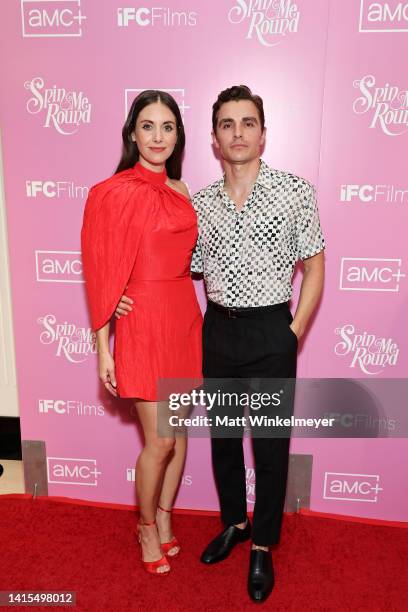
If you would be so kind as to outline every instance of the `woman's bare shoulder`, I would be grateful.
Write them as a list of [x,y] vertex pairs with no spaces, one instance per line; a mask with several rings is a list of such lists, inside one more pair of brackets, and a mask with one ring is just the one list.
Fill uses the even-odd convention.
[[172,188],[188,198],[189,199],[191,199],[189,191],[187,186],[183,181],[169,178],[169,180],[168,178],[169,184]]

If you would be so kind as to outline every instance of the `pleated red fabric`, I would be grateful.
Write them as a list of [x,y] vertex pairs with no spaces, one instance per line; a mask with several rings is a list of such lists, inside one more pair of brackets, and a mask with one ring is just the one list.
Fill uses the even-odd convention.
[[190,275],[190,261],[197,238],[197,221],[195,212],[189,200],[166,184],[166,172],[156,173],[137,163],[135,167],[117,174],[93,187],[86,203],[81,237],[83,268],[86,284],[92,327],[97,330],[104,326],[112,316],[123,292],[134,300],[132,312],[116,321],[114,357],[119,397],[131,397],[152,400],[158,399],[158,383],[163,379],[201,379],[201,344],[202,316]]

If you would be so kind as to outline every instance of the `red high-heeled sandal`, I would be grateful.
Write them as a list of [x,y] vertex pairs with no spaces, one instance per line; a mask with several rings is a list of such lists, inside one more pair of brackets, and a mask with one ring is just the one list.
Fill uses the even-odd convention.
[[[166,556],[172,558],[176,557],[179,553],[181,549],[180,545],[176,537],[173,537],[171,541],[167,542],[161,544],[162,549]],[[171,513],[172,511],[173,510],[168,510],[158,505],[158,509],[162,510],[164,512]],[[174,553],[170,554],[169,552],[172,548],[176,548],[177,546],[178,550]]]
[[[137,533],[139,543],[141,548],[141,560],[144,568],[148,573],[156,575],[165,575],[169,573],[171,568],[169,563],[165,554],[159,559],[155,561],[143,561],[143,551],[141,541],[140,526],[152,526],[156,524],[156,519],[152,522],[142,522],[140,519],[137,526],[138,534]],[[157,571],[159,567],[163,567],[168,566],[169,570],[161,572]]]

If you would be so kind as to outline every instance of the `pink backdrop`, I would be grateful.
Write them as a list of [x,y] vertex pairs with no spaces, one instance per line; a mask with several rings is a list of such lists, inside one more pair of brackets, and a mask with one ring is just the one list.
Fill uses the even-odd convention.
[[[402,59],[407,56],[408,2],[356,0],[269,0],[166,1],[160,9],[151,1],[121,3],[117,0],[18,0],[0,3],[0,13],[4,28],[1,115],[22,438],[46,440],[50,494],[126,504],[135,504],[133,467],[141,443],[138,427],[130,403],[110,400],[98,384],[94,341],[87,312],[81,270],[79,234],[87,188],[112,173],[120,155],[120,134],[127,107],[139,90],[154,88],[171,90],[182,107],[188,139],[183,174],[193,192],[219,177],[221,169],[212,152],[210,134],[211,106],[219,90],[236,83],[246,83],[264,98],[267,121],[267,145],[263,157],[271,166],[295,172],[317,184],[321,217],[327,244],[327,278],[322,303],[299,356],[299,377],[393,378],[406,376],[408,340],[404,325],[407,302],[406,231],[408,200],[405,169],[408,122],[408,82]],[[394,520],[407,520],[406,440],[389,439],[292,440],[291,452],[313,454],[312,506],[314,510]],[[192,439],[177,507],[218,509],[207,439]],[[247,452],[248,498],[251,509],[253,476],[251,453]],[[203,309],[206,304],[201,284],[196,287]],[[296,294],[302,276],[295,277]]]

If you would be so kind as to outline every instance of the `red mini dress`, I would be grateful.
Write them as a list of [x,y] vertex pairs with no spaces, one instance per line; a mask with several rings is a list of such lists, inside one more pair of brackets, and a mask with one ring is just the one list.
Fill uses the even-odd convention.
[[134,168],[121,172],[93,187],[86,203],[81,237],[83,267],[93,329],[98,330],[110,320],[123,292],[134,300],[132,312],[116,321],[114,356],[118,396],[153,400],[162,399],[162,389],[180,388],[180,379],[192,379],[196,382],[186,386],[190,388],[200,383],[202,374],[202,316],[190,275],[190,262],[198,234],[196,214],[189,200],[166,184],[166,172],[154,172],[137,163]]

